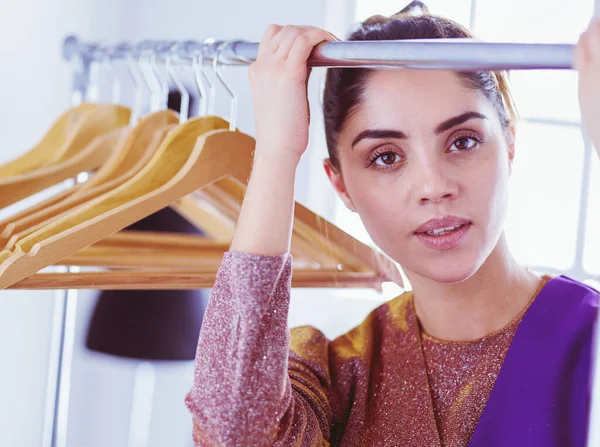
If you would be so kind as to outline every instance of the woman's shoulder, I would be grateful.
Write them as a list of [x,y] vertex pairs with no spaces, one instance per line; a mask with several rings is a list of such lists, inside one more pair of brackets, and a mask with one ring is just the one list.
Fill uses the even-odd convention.
[[595,288],[590,285],[575,279],[567,275],[562,274],[553,277],[549,280],[544,288],[547,294],[554,300],[561,301],[564,306],[571,307],[583,312],[596,312],[600,303],[600,292]]
[[582,282],[571,277],[565,274],[562,274],[551,277],[551,281],[561,283],[567,287],[572,289],[577,290],[584,294],[589,294],[593,295],[600,296],[600,291],[594,287],[590,284]]
[[589,285],[566,275],[553,275],[540,292],[523,319],[521,332],[533,335],[542,331],[546,334],[560,334],[561,340],[571,340],[575,342],[584,338],[591,339],[593,331],[596,325],[600,299],[600,292]]
[[303,326],[290,328],[290,343],[291,351],[297,353],[303,353],[303,357],[311,352],[323,356],[323,350],[327,350],[328,354],[342,359],[365,358],[372,349],[373,343],[385,329],[391,325],[406,330],[408,326],[408,320],[413,308],[411,292],[406,292],[381,304],[367,314],[361,323],[334,339],[330,340],[318,329],[312,326]]

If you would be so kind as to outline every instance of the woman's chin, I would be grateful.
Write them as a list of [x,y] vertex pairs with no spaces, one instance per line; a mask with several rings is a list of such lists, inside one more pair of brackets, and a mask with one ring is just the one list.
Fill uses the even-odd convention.
[[413,265],[411,270],[420,276],[439,283],[450,284],[459,283],[468,279],[476,272],[479,266],[472,262],[460,262],[458,259],[453,262],[438,263],[440,265],[433,265],[430,263],[418,265]]
[[471,270],[467,271],[439,272],[440,271],[431,272],[426,276],[430,279],[440,283],[447,284],[453,284],[462,282],[466,280],[471,277],[474,273],[474,271]]

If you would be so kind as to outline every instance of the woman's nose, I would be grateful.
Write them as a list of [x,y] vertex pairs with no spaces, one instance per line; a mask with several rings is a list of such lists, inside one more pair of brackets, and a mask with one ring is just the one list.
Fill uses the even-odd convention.
[[421,167],[420,172],[417,178],[418,190],[418,200],[420,204],[437,203],[455,198],[457,193],[457,183],[451,179],[451,173],[439,163],[429,163]]

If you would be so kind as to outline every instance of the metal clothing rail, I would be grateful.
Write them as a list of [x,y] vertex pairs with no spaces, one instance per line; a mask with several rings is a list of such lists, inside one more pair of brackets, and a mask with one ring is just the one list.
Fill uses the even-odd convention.
[[[309,59],[309,65],[317,67],[346,67],[469,70],[522,70],[573,69],[575,44],[551,44],[484,42],[471,39],[431,39],[425,40],[382,41],[353,41],[335,42],[319,45]],[[63,42],[63,57],[75,63],[73,92],[78,97],[85,96],[90,65],[95,62],[122,60],[129,61],[152,55],[154,62],[166,62],[171,55],[178,63],[191,64],[195,62],[213,63],[215,59],[222,65],[249,65],[257,59],[258,43],[239,41],[179,41],[149,40],[136,43],[124,43],[108,46],[82,41],[75,36],[68,36]],[[594,381],[590,421],[597,421],[600,414],[600,323],[595,328],[594,361]],[[57,446],[57,439],[65,431],[67,407],[63,396],[63,411],[53,411],[50,417],[53,423],[51,445]],[[63,332],[62,345],[67,345],[68,335],[74,332],[74,325],[67,325],[67,320],[74,321],[74,313],[69,317],[61,316],[68,313],[66,304],[60,316]],[[600,424],[589,423],[588,447],[600,445]],[[57,374],[66,375],[72,359],[61,350],[59,356],[60,367]],[[58,381],[54,404],[58,406],[63,387],[68,384],[68,375],[65,380]],[[595,2],[600,8],[600,0]]]
[[[515,43],[483,42],[472,39],[430,39],[425,40],[377,41],[347,41],[326,43],[317,47],[309,59],[309,65],[327,67],[405,68],[416,69],[487,70],[573,69],[574,44]],[[109,59],[114,60],[140,57],[150,54],[162,61],[169,54],[176,57],[178,62],[190,63],[196,58],[201,58],[206,62],[212,62],[216,57],[224,65],[248,65],[257,59],[258,44],[244,41],[143,41],[136,44],[124,43],[113,46],[105,46],[83,42],[73,35],[64,40],[63,55],[68,60],[77,57],[87,63]]]

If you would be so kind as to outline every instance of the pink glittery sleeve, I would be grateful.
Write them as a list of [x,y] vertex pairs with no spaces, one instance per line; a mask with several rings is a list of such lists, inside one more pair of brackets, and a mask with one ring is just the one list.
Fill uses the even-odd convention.
[[[293,330],[291,351],[288,321],[291,281],[291,255],[268,256],[233,252],[226,252],[220,267],[201,329],[196,357],[196,366],[193,387],[186,397],[186,404],[192,413],[194,421],[194,439],[197,446],[311,446],[328,445],[331,414],[327,393],[330,383],[327,359],[328,353],[328,340],[314,328],[298,328]],[[294,348],[303,350],[303,357],[294,354]]]

